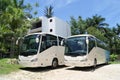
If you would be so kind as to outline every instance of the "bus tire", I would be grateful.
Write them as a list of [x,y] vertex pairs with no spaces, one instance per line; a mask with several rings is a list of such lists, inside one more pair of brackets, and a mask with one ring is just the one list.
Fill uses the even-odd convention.
[[95,59],[94,58],[94,63],[93,67],[96,68],[97,64],[97,60]]
[[57,68],[58,64],[58,60],[56,59],[57,58],[53,59],[52,63],[52,67],[53,69]]
[[104,64],[108,65],[110,63],[108,61]]
[[107,59],[105,64],[108,65],[109,63],[109,59]]

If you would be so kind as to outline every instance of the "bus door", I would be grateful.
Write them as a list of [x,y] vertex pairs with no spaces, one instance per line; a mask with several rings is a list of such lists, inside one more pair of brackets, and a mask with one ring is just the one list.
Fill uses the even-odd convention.
[[56,52],[56,47],[54,46],[57,46],[57,37],[53,35],[47,34],[43,34],[42,37],[40,49],[40,53],[39,53],[43,62],[45,62],[42,64],[50,65],[52,60],[56,55],[55,56]]

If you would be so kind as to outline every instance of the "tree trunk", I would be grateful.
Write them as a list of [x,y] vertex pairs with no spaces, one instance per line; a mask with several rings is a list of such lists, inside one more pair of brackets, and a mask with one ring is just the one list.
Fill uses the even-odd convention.
[[15,47],[15,38],[13,36],[11,40],[11,44],[10,57],[13,58],[14,57]]

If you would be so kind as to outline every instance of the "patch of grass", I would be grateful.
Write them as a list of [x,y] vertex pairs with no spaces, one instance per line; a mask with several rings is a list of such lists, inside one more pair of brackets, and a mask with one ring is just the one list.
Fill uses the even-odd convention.
[[113,64],[120,64],[120,60],[118,61],[111,61],[108,63]]
[[8,58],[4,59],[0,59],[0,74],[8,74],[12,72],[17,71],[19,70],[20,66],[19,64],[11,64],[7,63],[8,59]]

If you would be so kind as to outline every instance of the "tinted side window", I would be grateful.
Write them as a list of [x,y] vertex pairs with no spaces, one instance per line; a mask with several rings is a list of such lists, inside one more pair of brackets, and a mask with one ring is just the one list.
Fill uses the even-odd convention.
[[109,49],[107,44],[103,42],[98,39],[96,40],[97,42],[97,46],[101,48],[109,50],[107,49]]
[[96,46],[95,43],[95,39],[92,37],[88,37],[89,41],[89,52]]
[[47,39],[46,41],[46,36],[42,36],[42,39],[40,48],[40,52],[44,51],[46,48],[46,43]]
[[47,35],[47,47],[56,46],[57,46],[57,37],[52,35]]
[[41,52],[51,47],[52,46],[57,46],[57,37],[52,35],[47,34],[47,35],[42,36],[41,46],[40,51]]

